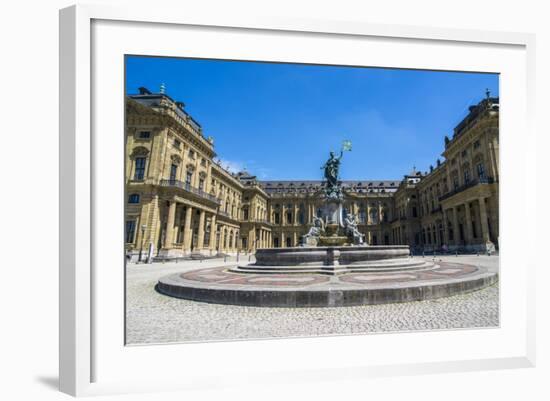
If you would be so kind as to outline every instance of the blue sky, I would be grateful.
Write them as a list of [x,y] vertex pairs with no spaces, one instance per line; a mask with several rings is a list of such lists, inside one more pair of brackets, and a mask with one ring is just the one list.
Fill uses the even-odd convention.
[[186,109],[203,127],[205,135],[214,137],[216,151],[223,164],[234,170],[244,168],[261,179],[322,179],[321,167],[331,150],[339,150],[344,139],[352,140],[353,150],[344,154],[341,172],[341,179],[400,179],[414,167],[425,172],[443,152],[444,135],[451,136],[454,128],[467,113],[469,106],[481,101],[487,87],[493,96],[498,96],[498,74],[489,74],[327,66],[127,56],[126,89],[128,94],[134,94],[141,85],[157,93],[161,83],[165,84],[167,95],[186,104]]

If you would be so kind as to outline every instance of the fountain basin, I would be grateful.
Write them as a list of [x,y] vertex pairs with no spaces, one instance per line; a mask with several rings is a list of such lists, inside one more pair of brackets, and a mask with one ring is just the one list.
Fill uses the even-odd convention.
[[256,262],[253,266],[300,266],[331,265],[335,262],[340,265],[360,265],[366,262],[380,261],[388,259],[407,259],[410,253],[408,245],[391,245],[389,246],[359,246],[311,247],[271,248],[258,249],[256,252]]

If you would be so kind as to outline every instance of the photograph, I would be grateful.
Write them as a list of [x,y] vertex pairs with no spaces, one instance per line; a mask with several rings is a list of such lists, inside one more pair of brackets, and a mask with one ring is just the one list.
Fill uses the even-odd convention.
[[326,65],[239,60],[164,57],[126,54],[124,77],[124,184],[124,224],[125,296],[125,344],[129,345],[370,334],[375,333],[499,328],[499,73],[425,70],[346,65]]

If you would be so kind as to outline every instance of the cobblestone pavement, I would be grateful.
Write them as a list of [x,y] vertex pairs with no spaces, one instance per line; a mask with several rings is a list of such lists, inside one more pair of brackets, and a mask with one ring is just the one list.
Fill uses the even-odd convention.
[[[211,304],[178,299],[159,294],[154,287],[160,277],[173,273],[224,265],[222,258],[203,262],[195,261],[146,265],[129,264],[127,268],[127,344],[134,344],[226,340],[252,338],[295,337],[343,334],[356,334],[407,330],[433,330],[499,326],[499,301],[498,284],[467,294],[427,301],[393,304],[330,308],[270,308]],[[448,260],[456,263],[475,264],[498,271],[498,256],[475,256],[437,257],[436,260]],[[228,266],[235,264],[235,258],[224,263]]]

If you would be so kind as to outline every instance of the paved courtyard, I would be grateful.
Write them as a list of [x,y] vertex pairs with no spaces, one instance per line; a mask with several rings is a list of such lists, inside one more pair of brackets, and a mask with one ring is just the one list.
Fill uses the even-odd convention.
[[[175,273],[201,268],[236,265],[234,257],[224,263],[223,259],[144,265],[128,264],[127,271],[127,343],[134,344],[223,340],[253,338],[288,337],[345,334],[354,334],[408,330],[433,330],[499,326],[499,309],[498,284],[471,293],[427,301],[392,304],[329,308],[272,308],[210,304],[168,297],[157,292],[154,287],[160,277]],[[499,256],[437,256],[436,260],[482,266],[494,271],[498,271]],[[248,259],[241,255],[241,262]]]

